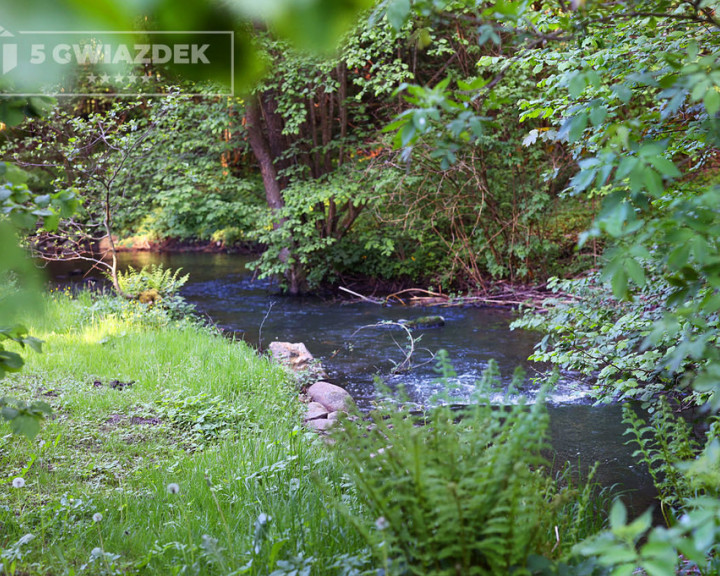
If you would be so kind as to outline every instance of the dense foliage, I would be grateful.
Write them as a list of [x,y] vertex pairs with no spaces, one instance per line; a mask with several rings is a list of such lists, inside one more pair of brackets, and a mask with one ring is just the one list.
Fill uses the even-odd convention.
[[477,61],[498,67],[495,47],[477,43],[483,34],[472,25],[430,21],[404,24],[397,33],[389,21],[366,14],[357,27],[343,37],[337,57],[322,57],[297,48],[269,33],[257,33],[253,43],[275,73],[256,85],[252,95],[242,99],[209,96],[213,86],[182,84],[179,92],[152,78],[154,90],[168,93],[166,98],[114,101],[98,99],[65,102],[46,117],[22,124],[9,133],[4,156],[30,169],[34,189],[53,195],[72,192],[84,200],[81,214],[63,224],[62,235],[43,235],[39,247],[48,254],[62,245],[67,258],[99,240],[117,237],[119,246],[145,246],[169,240],[214,242],[227,247],[252,243],[264,249],[257,266],[262,276],[278,276],[290,292],[304,291],[325,284],[364,277],[432,284],[446,289],[487,288],[487,279],[536,280],[584,265],[572,252],[578,232],[589,225],[593,202],[562,202],[558,196],[570,175],[570,158],[562,146],[526,148],[519,144],[525,132],[515,111],[526,98],[539,91],[529,65],[498,88],[486,118],[496,130],[486,130],[475,148],[452,145],[450,153],[437,154],[443,143],[427,138],[420,161],[408,163],[405,155],[393,150],[382,129],[409,105],[394,93],[405,82],[432,82],[445,75],[463,89],[475,85]]

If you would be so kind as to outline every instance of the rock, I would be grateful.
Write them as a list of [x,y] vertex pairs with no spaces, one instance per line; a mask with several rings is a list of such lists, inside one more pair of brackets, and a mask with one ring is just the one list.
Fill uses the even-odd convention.
[[295,371],[302,370],[309,367],[310,363],[314,361],[314,358],[303,343],[273,342],[269,345],[269,349],[273,357],[279,362]]
[[342,411],[347,411],[353,403],[352,398],[349,393],[340,387],[324,381],[318,381],[306,391],[311,400],[324,406],[329,412]]
[[304,424],[309,428],[319,432],[324,431],[330,428],[335,422],[330,420],[321,418],[322,419],[317,419],[308,421]]
[[317,402],[310,402],[307,407],[307,411],[304,417],[304,419],[306,422],[318,419],[329,418],[329,413],[327,409],[321,404]]
[[339,417],[342,412],[338,411],[334,411],[336,412],[330,412],[327,417],[328,420],[333,422],[337,421]]
[[428,316],[421,317],[411,320],[400,321],[400,323],[409,328],[414,329],[424,329],[444,326],[445,320],[442,316],[436,315]]

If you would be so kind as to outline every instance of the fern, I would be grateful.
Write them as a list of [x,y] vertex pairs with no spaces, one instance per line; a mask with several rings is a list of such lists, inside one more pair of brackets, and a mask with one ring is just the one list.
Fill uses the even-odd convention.
[[139,271],[130,265],[126,272],[118,272],[118,282],[122,291],[126,294],[132,297],[138,297],[140,293],[150,290],[156,290],[160,296],[167,297],[175,295],[189,279],[189,274],[180,277],[181,268],[175,270],[169,269],[165,269],[162,264],[157,265],[153,264],[149,266],[143,266]]
[[699,443],[693,438],[690,424],[680,417],[674,414],[666,401],[662,399],[657,410],[652,414],[647,422],[626,405],[623,411],[623,422],[629,426],[625,433],[634,437],[629,442],[634,442],[638,447],[633,455],[646,465],[658,492],[666,521],[671,522],[666,513],[666,508],[677,508],[685,498],[692,496],[694,491],[689,478],[677,466],[683,462],[694,459],[700,451]]
[[[550,467],[543,455],[549,448],[547,442],[548,416],[542,404],[492,407],[481,386],[476,404],[459,412],[446,405],[432,409],[419,418],[398,405],[384,405],[370,415],[372,427],[362,418],[346,420],[336,433],[339,455],[346,462],[358,494],[372,514],[367,523],[351,517],[367,540],[386,574],[443,575],[504,574],[525,567],[530,554],[559,557],[587,534],[582,528],[591,524],[585,517],[595,515],[588,486],[579,490],[553,481],[549,474]],[[482,381],[485,386],[498,380],[496,365],[491,365]],[[440,354],[440,372],[451,373],[443,363],[446,357]]]

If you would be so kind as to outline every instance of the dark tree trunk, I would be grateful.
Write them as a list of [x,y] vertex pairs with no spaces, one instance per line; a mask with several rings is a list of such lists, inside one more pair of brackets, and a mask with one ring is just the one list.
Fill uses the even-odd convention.
[[[286,184],[279,175],[276,165],[276,156],[273,152],[272,147],[278,146],[277,138],[282,138],[281,128],[274,122],[277,117],[273,109],[265,117],[267,128],[263,126],[263,111],[258,97],[253,96],[248,98],[246,105],[246,128],[251,149],[260,167],[267,203],[273,213],[280,211],[285,204],[282,192],[283,188]],[[286,265],[285,276],[290,294],[296,295],[307,291],[306,277],[302,264],[293,257],[292,245],[283,248],[280,253],[280,259]],[[277,229],[284,225],[284,219],[279,217],[274,219],[273,226]],[[276,116],[271,122],[267,122],[268,117]]]

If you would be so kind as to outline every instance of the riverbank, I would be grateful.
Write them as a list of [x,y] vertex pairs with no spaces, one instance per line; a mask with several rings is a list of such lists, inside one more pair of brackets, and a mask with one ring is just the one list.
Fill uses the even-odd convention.
[[16,574],[99,573],[108,574],[133,573],[265,574],[292,558],[313,566],[312,574],[321,574],[361,549],[360,539],[348,522],[327,500],[341,492],[341,472],[314,434],[301,429],[300,405],[283,369],[241,342],[233,342],[190,321],[170,321],[161,310],[82,293],[75,297],[57,291],[47,298],[45,316],[28,322],[31,333],[45,341],[43,354],[25,352],[26,368],[3,381],[4,392],[15,397],[47,401],[55,413],[34,441],[6,434],[0,438],[1,485],[0,490],[0,565]]
[[[544,281],[533,284],[488,278],[482,285],[469,289],[450,291],[432,287],[426,288],[420,287],[417,281],[407,278],[376,278],[356,275],[351,278],[339,278],[335,283],[322,285],[309,294],[325,298],[336,299],[347,302],[359,301],[385,305],[457,307],[455,306],[483,306],[507,308],[529,307],[538,310],[543,310],[543,302],[550,297],[558,297]],[[236,244],[227,246],[221,242],[194,240],[180,240],[174,239],[154,240],[147,236],[133,236],[115,240],[116,251],[127,256],[135,254],[145,255],[202,254],[232,254],[250,256],[257,256],[262,253],[263,247],[256,244]],[[102,244],[97,248],[101,252],[110,248]]]
[[[182,253],[189,252],[243,254],[260,254],[263,248],[253,243],[235,243],[228,245],[221,241],[193,239],[185,240],[174,238],[156,239],[147,235],[135,235],[115,240],[115,249],[119,252],[142,252],[165,253]],[[109,247],[102,244],[98,247],[102,251]]]

